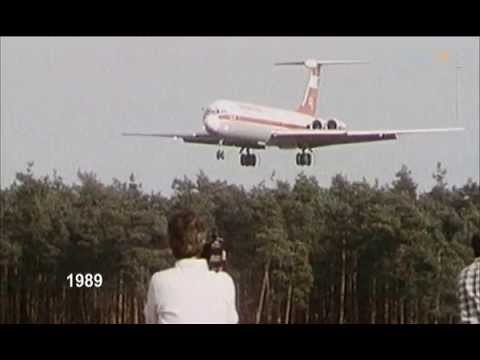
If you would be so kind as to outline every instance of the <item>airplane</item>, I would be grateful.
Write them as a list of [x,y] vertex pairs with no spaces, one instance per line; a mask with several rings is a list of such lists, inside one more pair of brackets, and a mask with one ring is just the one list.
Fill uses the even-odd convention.
[[265,149],[273,146],[283,149],[300,149],[296,156],[296,165],[301,166],[310,166],[312,162],[312,153],[314,148],[333,145],[392,140],[396,140],[399,136],[409,134],[456,131],[460,131],[464,128],[441,128],[394,130],[350,131],[345,123],[334,117],[322,118],[316,115],[316,108],[320,75],[320,71],[323,66],[354,64],[362,64],[367,62],[351,60],[323,60],[309,59],[304,61],[282,62],[276,63],[277,66],[305,66],[309,72],[309,77],[302,102],[295,110],[286,110],[242,102],[227,100],[217,100],[208,106],[203,115],[203,131],[190,133],[123,133],[124,136],[148,136],[181,139],[185,142],[191,143],[215,145],[219,147],[216,154],[217,160],[224,160],[224,153],[223,146],[231,146],[240,148],[240,166],[256,167],[257,161],[252,149]]

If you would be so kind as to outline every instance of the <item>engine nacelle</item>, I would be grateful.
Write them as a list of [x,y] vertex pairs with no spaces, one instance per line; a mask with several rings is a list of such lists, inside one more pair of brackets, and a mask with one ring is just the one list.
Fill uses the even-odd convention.
[[326,124],[327,129],[332,130],[341,130],[346,129],[346,124],[341,121],[340,121],[335,118],[332,118],[328,120]]
[[315,119],[312,123],[310,127],[313,129],[317,130],[324,129],[326,126],[326,122],[322,119]]

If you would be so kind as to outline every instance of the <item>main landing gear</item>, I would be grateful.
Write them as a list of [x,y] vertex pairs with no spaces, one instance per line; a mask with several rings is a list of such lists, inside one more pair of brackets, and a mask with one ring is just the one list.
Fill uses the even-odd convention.
[[305,152],[305,149],[302,149],[302,152],[296,154],[296,164],[300,166],[311,166],[312,162],[312,157],[311,153]]
[[245,154],[243,153],[242,153],[244,149],[242,148],[240,151],[240,162],[241,166],[250,166],[254,167],[255,166],[257,161],[256,159],[256,155],[254,154],[250,154],[248,147]]

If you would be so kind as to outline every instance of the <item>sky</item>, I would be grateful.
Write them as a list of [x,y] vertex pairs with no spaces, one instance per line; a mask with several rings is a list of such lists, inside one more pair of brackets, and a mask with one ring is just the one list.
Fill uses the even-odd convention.
[[[299,173],[316,176],[321,186],[329,186],[334,175],[341,173],[352,181],[368,180],[372,185],[377,178],[381,185],[390,183],[403,163],[409,168],[421,191],[428,191],[434,184],[432,177],[438,161],[446,168],[448,185],[463,186],[469,177],[479,182],[479,38],[468,37],[142,37],[2,37],[1,45],[1,188],[11,186],[17,172],[25,170],[28,162],[34,161],[33,171],[36,176],[52,175],[54,170],[69,184],[78,182],[77,171],[94,172],[103,183],[110,184],[114,178],[125,182],[132,172],[147,192],[156,191],[168,196],[172,194],[172,183],[175,178],[195,178],[201,169],[213,180],[222,180],[249,188],[264,181],[267,186],[273,186],[276,180],[293,181]],[[216,161],[216,146],[181,143],[172,139],[122,137],[121,132],[193,132],[202,130],[202,109],[217,99],[230,99],[294,110],[302,99],[308,74],[304,67],[273,67],[274,62],[304,60],[308,58],[367,60],[369,65],[322,67],[317,113],[324,118],[335,117],[343,121],[352,130],[464,127],[464,132],[409,135],[395,141],[326,147],[314,149],[314,164],[310,167],[296,167],[295,162],[296,151],[273,148],[257,152],[258,167],[240,167],[238,148],[225,148],[225,161]],[[458,97],[458,118],[454,108]]]

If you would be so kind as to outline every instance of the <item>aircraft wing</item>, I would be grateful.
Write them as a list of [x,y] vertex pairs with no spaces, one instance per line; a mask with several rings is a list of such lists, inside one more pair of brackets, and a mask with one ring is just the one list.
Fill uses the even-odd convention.
[[284,131],[273,132],[268,142],[268,145],[283,147],[301,147],[310,148],[340,144],[357,143],[390,140],[395,140],[401,135],[424,133],[446,132],[453,131],[460,131],[464,128],[442,128],[438,129],[421,129],[399,130],[386,130],[364,131],[328,130],[306,130]]
[[217,145],[221,143],[225,146],[243,147],[247,148],[258,149],[264,149],[266,146],[255,141],[249,141],[238,139],[223,139],[217,136],[210,134],[206,132],[199,132],[197,133],[189,133],[191,134],[181,133],[122,133],[123,136],[130,136],[153,137],[161,137],[166,138],[181,139],[185,142],[192,143],[204,144]]
[[122,133],[123,136],[131,136],[152,137],[160,137],[177,139],[181,139],[185,142],[207,144],[218,144],[219,138],[205,132],[200,132],[196,133],[188,133],[190,134],[184,133]]

